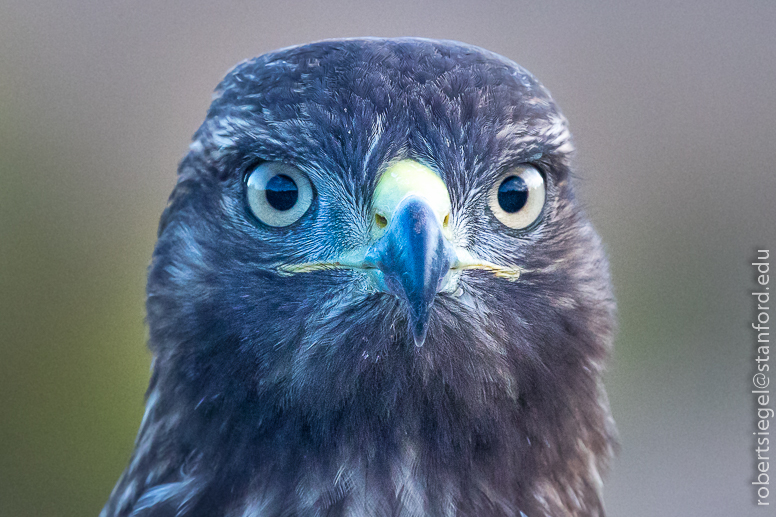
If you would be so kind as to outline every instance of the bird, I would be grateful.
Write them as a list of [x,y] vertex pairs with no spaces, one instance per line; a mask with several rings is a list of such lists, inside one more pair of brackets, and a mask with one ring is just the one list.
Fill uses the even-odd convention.
[[323,41],[280,49],[240,63],[225,76],[178,169],[177,182],[162,215],[148,275],[146,310],[153,361],[144,414],[129,462],[100,517],[237,516],[502,516],[521,517],[604,516],[603,481],[619,445],[602,378],[616,333],[616,307],[605,249],[575,194],[574,146],[567,121],[546,88],[523,67],[493,52],[460,42],[419,38],[358,38]]

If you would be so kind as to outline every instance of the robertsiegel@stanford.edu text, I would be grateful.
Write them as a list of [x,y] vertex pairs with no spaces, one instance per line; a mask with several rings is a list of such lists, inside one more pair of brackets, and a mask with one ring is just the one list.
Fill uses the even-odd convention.
[[757,506],[769,506],[770,475],[769,471],[770,463],[770,434],[769,430],[770,422],[774,415],[774,410],[769,406],[770,402],[769,331],[769,304],[770,293],[769,280],[769,250],[758,250],[756,262],[751,263],[756,269],[757,292],[752,293],[756,300],[756,315],[751,327],[755,330],[756,350],[755,358],[756,364],[756,372],[752,379],[754,388],[752,392],[755,396],[756,420],[755,441],[756,465],[755,480],[752,484],[756,490]]

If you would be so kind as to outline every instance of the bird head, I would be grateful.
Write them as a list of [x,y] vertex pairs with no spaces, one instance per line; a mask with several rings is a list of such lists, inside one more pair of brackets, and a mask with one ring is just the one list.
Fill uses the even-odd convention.
[[527,71],[503,57],[460,43],[413,39],[332,41],[285,49],[241,63],[225,76],[179,170],[178,181],[162,219],[148,283],[148,317],[151,349],[156,353],[152,393],[158,392],[191,429],[212,429],[213,436],[246,428],[280,433],[301,427],[315,443],[399,443],[397,436],[417,436],[416,447],[455,462],[455,455],[490,454],[512,436],[515,469],[548,473],[562,463],[586,472],[608,458],[612,432],[600,376],[612,340],[614,305],[602,246],[574,196],[570,157],[573,150],[566,121],[545,88]]

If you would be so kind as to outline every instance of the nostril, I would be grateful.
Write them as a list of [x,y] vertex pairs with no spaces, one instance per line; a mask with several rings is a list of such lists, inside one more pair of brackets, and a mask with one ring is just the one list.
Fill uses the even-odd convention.
[[444,217],[443,222],[443,227],[446,228],[447,228],[449,224],[450,215],[449,213]]
[[388,223],[387,218],[386,218],[380,214],[375,213],[375,221],[376,225],[380,228],[384,228],[386,227]]

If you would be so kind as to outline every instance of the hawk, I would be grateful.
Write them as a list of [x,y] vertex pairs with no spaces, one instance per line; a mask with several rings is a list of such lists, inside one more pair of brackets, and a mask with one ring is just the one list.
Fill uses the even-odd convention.
[[613,340],[615,304],[602,243],[575,199],[571,156],[573,149],[567,122],[545,88],[526,70],[499,55],[458,42],[406,38],[327,41],[279,50],[238,64],[218,86],[212,104],[178,170],[178,180],[162,216],[148,280],[147,315],[154,358],[145,411],[131,459],[101,516],[482,516],[603,516],[602,479],[615,447],[615,432],[601,376]]

